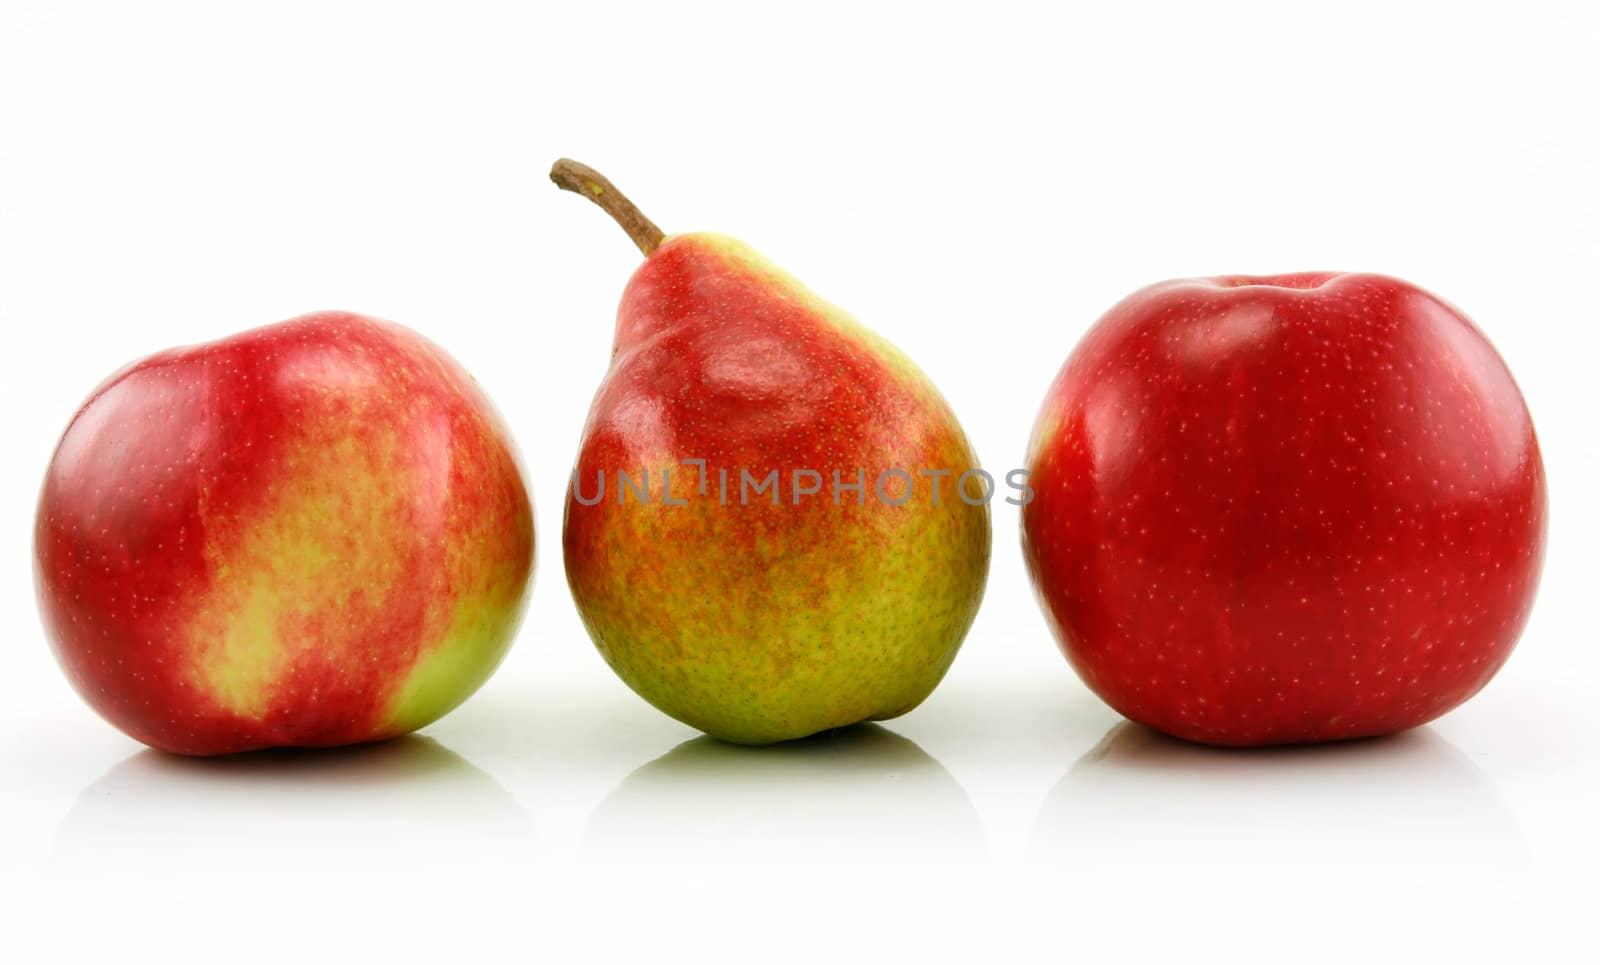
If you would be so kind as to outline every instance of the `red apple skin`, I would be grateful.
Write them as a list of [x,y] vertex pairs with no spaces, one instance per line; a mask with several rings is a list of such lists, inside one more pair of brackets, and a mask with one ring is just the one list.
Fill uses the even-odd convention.
[[1089,687],[1125,716],[1181,738],[1218,745],[1247,746],[1357,738],[1394,732],[1433,720],[1477,693],[1504,664],[1528,619],[1542,562],[1546,520],[1546,482],[1534,429],[1520,392],[1500,357],[1470,321],[1441,299],[1402,281],[1371,274],[1312,274],[1175,280],[1145,288],[1116,305],[1086,335],[1051,386],[1030,442],[1029,482],[1037,495],[1022,511],[1023,549],[1043,607],[1069,661]]
[[46,474],[35,523],[35,579],[46,634],[72,685],[99,713],[136,740],[180,754],[211,755],[275,746],[330,746],[382,739],[412,730],[451,710],[489,676],[510,644],[525,598],[534,553],[531,507],[506,431],[472,378],[436,346],[400,326],[349,313],[322,312],[203,345],[163,352],[121,370],[93,392],[66,429]]

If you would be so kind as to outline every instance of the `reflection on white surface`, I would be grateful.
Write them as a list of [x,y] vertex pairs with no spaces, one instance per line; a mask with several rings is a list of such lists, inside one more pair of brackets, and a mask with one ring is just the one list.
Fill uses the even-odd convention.
[[765,747],[741,747],[706,737],[692,739],[634,771],[599,804],[588,821],[583,844],[593,857],[625,859],[642,851],[692,852],[704,858],[720,854],[742,861],[766,858],[801,864],[838,862],[859,868],[878,857],[897,862],[970,863],[984,860],[986,848],[978,817],[965,791],[939,762],[910,740],[876,724],[863,724],[803,740]]
[[1531,860],[1516,820],[1487,774],[1429,727],[1384,738],[1319,745],[1243,750],[1218,749],[1179,741],[1134,723],[1122,722],[1078,760],[1047,796],[1029,845],[1036,868],[1110,871],[1157,867],[1174,872],[1248,871],[1257,867],[1313,873],[1502,874],[1527,870]]
[[178,878],[201,881],[289,876],[329,879],[386,877],[424,866],[453,872],[511,870],[526,860],[533,827],[511,795],[488,775],[430,738],[411,736],[379,744],[331,750],[266,751],[224,758],[184,758],[146,749],[122,761],[81,792],[57,832],[50,864],[55,878],[68,881]]

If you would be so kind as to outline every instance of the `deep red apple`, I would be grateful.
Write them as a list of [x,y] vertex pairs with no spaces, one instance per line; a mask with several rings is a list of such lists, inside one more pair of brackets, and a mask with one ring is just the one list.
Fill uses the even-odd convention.
[[1135,293],[1108,312],[1076,348],[1049,391],[1030,444],[1029,479],[1036,498],[1022,510],[1023,548],[1042,603],[1068,659],[1090,687],[1123,715],[1191,741],[1241,746],[1354,738],[1396,731],[1430,721],[1476,694],[1506,661],[1529,615],[1543,555],[1547,493],[1539,449],[1524,400],[1503,362],[1481,333],[1455,307],[1405,282],[1367,273],[1172,280]]
[[70,681],[93,707],[132,737],[160,748],[194,755],[285,745],[325,746],[381,739],[416,729],[449,711],[488,678],[509,645],[522,609],[532,561],[533,535],[529,500],[501,420],[471,378],[441,350],[405,328],[357,315],[326,311],[205,345],[161,353],[121,370],[98,388],[70,422],[47,470],[36,521],[36,574],[44,625]]

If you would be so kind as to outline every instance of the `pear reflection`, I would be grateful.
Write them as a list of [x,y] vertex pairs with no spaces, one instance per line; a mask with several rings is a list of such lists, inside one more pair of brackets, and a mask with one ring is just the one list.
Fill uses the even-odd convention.
[[411,736],[379,744],[328,750],[272,750],[221,758],[183,758],[148,749],[120,762],[81,793],[56,834],[51,871],[77,879],[199,877],[191,881],[247,877],[393,877],[423,867],[477,871],[511,870],[525,859],[531,828],[524,812],[493,778],[429,738]]
[[852,864],[879,854],[896,863],[980,863],[987,854],[978,818],[964,790],[944,767],[912,741],[875,724],[863,724],[806,739],[765,747],[741,747],[703,736],[689,741],[634,771],[596,808],[588,823],[584,846],[596,857],[636,855],[641,850],[682,852],[700,860],[813,862],[821,865],[847,858]]
[[1242,872],[1257,867],[1325,873],[1366,873],[1386,869],[1422,873],[1480,870],[1488,874],[1527,870],[1530,859],[1515,818],[1486,774],[1433,730],[1423,728],[1388,737],[1321,745],[1243,750],[1217,749],[1176,740],[1135,723],[1119,723],[1060,780],[1045,801],[1032,838],[1030,857],[1039,864],[1066,869],[1137,872],[1148,856],[1151,866],[1208,873],[1223,867]]

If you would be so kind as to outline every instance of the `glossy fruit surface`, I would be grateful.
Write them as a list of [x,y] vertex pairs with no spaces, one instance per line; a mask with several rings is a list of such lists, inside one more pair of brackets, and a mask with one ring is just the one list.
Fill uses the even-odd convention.
[[358,315],[325,311],[204,345],[163,352],[127,367],[98,388],[71,421],[47,470],[36,521],[36,583],[45,627],[67,676],[87,702],[129,735],[155,747],[188,754],[217,754],[271,746],[348,744],[404,734],[445,714],[487,679],[512,641],[531,573],[533,538],[530,503],[505,429],[474,381],[442,351],[408,329]]
[[[930,381],[903,354],[734,239],[698,232],[654,240],[622,297],[611,364],[589,412],[566,508],[564,548],[568,581],[584,622],[604,658],[626,683],[657,708],[710,734],[739,743],[772,743],[866,720],[892,718],[918,705],[944,676],[977,612],[989,563],[989,514],[979,479],[968,479],[969,502],[957,497],[958,478],[978,464],[957,420]],[[618,485],[624,471],[633,483],[650,478],[649,502]],[[752,494],[744,474],[777,487]]]
[[1090,687],[1122,714],[1182,738],[1218,744],[1251,745],[1350,738],[1392,732],[1430,721],[1477,693],[1507,659],[1529,615],[1543,555],[1547,492],[1538,444],[1521,394],[1501,359],[1480,332],[1452,306],[1407,283],[1373,274],[1319,274],[1179,280],[1148,287],[1115,306],[1087,334],[1052,385],[1034,430],[1028,465],[1036,499],[1023,510],[1023,546],[1041,601],[1068,659]]

